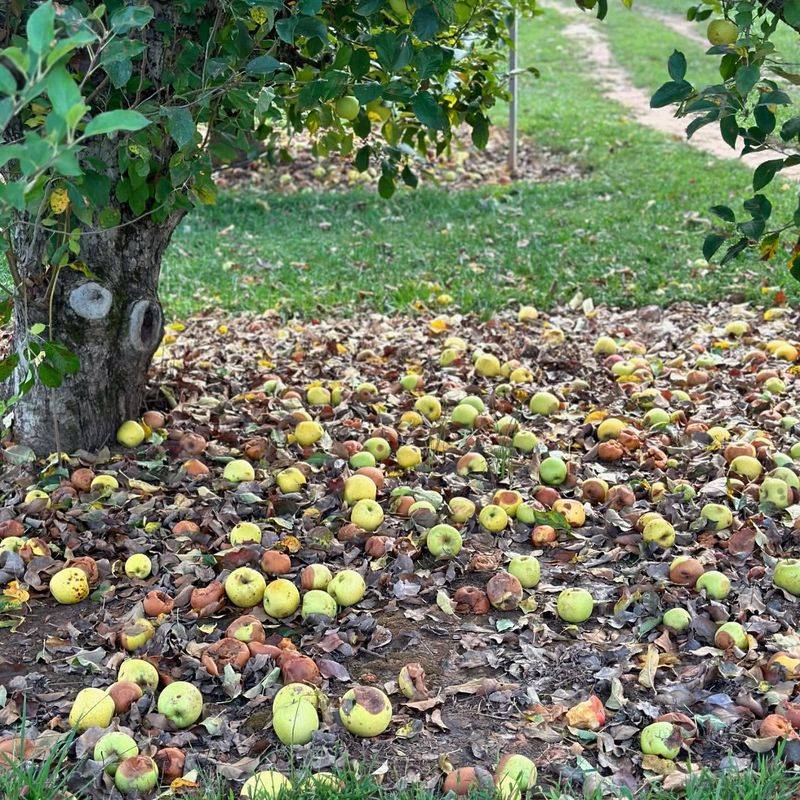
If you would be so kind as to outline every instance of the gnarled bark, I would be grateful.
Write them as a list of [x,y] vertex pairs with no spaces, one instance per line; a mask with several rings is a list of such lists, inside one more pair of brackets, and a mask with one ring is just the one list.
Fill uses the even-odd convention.
[[163,334],[163,316],[157,289],[162,257],[178,219],[155,225],[146,218],[112,230],[85,230],[81,239],[80,260],[87,265],[92,277],[68,266],[60,271],[51,301],[48,289],[52,282],[52,270],[46,275],[42,269],[43,242],[26,234],[31,228],[21,227],[16,231],[15,241],[20,277],[27,283],[24,295],[15,305],[13,347],[22,359],[10,382],[14,392],[30,369],[24,355],[32,324],[49,324],[52,307],[52,328],[43,335],[69,348],[80,359],[79,373],[66,377],[61,387],[53,389],[37,383],[14,407],[13,436],[40,454],[81,449],[95,449],[112,439],[121,421],[140,414],[148,367]]

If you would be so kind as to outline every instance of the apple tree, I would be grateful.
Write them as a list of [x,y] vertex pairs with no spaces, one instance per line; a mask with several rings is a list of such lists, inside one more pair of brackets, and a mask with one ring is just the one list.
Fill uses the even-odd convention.
[[0,227],[9,275],[0,308],[13,326],[13,347],[0,366],[6,389],[2,413],[10,418],[14,436],[40,453],[96,448],[112,437],[121,420],[138,415],[148,367],[164,330],[157,288],[162,258],[179,221],[196,205],[215,203],[214,170],[245,159],[274,157],[284,136],[307,130],[319,155],[335,151],[351,155],[358,170],[380,165],[379,193],[388,198],[399,183],[415,185],[415,160],[430,149],[445,148],[456,126],[468,125],[474,142],[483,146],[489,134],[488,110],[505,91],[503,77],[508,18],[514,7],[532,12],[535,0],[109,0],[104,4],[82,0],[6,0],[0,6]]
[[788,264],[794,278],[800,279],[800,201],[789,219],[777,219],[767,193],[774,178],[784,170],[800,165],[800,114],[792,113],[800,78],[795,50],[800,32],[800,0],[705,0],[691,4],[686,18],[706,24],[710,47],[707,54],[718,59],[720,80],[711,86],[696,86],[687,80],[687,62],[683,53],[675,51],[668,61],[669,80],[660,87],[651,99],[652,107],[676,106],[678,115],[691,118],[686,130],[688,136],[707,125],[717,126],[723,141],[743,154],[759,152],[763,155],[752,176],[752,194],[744,199],[740,211],[726,205],[715,205],[711,209],[718,221],[717,228],[706,237],[703,249],[707,259],[718,256],[722,265],[749,249],[756,249],[764,260],[774,259],[784,241],[790,249]]

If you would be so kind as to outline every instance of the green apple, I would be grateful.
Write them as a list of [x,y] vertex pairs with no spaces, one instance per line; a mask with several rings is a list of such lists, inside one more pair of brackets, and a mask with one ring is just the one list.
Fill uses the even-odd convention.
[[728,594],[731,588],[730,581],[727,576],[720,572],[715,570],[709,570],[701,575],[696,582],[695,587],[698,591],[705,590],[707,595],[714,600],[723,600]]
[[706,503],[701,510],[701,517],[708,520],[713,523],[713,529],[718,530],[722,530],[730,527],[733,522],[733,515],[730,509],[726,506],[716,503]]
[[285,494],[289,494],[299,492],[302,486],[306,484],[306,478],[302,471],[296,467],[289,467],[280,471],[276,476],[276,481],[281,492]]
[[310,420],[302,420],[296,426],[294,432],[294,436],[297,443],[302,447],[310,447],[320,440],[324,435],[324,430],[318,421]]
[[232,546],[238,546],[249,543],[255,543],[257,544],[261,542],[262,534],[260,528],[255,524],[251,522],[240,522],[234,526],[229,535],[229,540]]
[[142,659],[126,659],[120,666],[117,677],[117,682],[131,682],[136,684],[144,691],[156,692],[159,682],[159,673],[155,666],[151,663]]
[[292,788],[292,783],[283,775],[275,771],[266,770],[257,773],[246,780],[239,796],[245,800],[274,800],[289,793]]
[[664,626],[677,633],[681,633],[688,629],[691,623],[691,616],[687,610],[683,608],[677,607],[668,610],[664,614],[662,620]]
[[666,550],[673,545],[675,541],[676,535],[674,528],[668,521],[659,517],[650,520],[645,526],[642,533],[642,537],[645,542],[654,544]]
[[471,405],[462,403],[455,407],[451,415],[451,420],[452,424],[461,427],[470,428],[474,427],[474,423],[480,412]]
[[272,581],[267,585],[263,594],[263,607],[268,615],[276,619],[282,619],[290,616],[296,612],[300,604],[300,596],[297,588],[290,580],[279,578]]
[[456,466],[456,470],[457,474],[463,477],[471,473],[484,473],[488,471],[488,464],[485,458],[482,454],[475,452],[467,452],[458,459]]
[[788,592],[795,596],[800,596],[800,559],[780,559],[775,566],[773,576],[773,583],[776,587]]
[[385,438],[381,437],[371,437],[364,442],[364,450],[372,454],[377,461],[383,461],[389,458],[392,451],[391,446]]
[[227,481],[234,483],[253,481],[255,477],[254,467],[248,461],[241,459],[234,459],[226,464],[223,471],[223,478]]
[[752,481],[756,480],[761,475],[762,467],[758,459],[752,456],[740,455],[733,459],[730,464],[730,468],[731,472]]
[[319,589],[326,589],[332,578],[332,574],[327,565],[320,563],[313,563],[303,568],[301,572],[301,587],[306,590]]
[[392,707],[388,697],[381,690],[371,686],[356,686],[345,693],[340,704],[339,713],[340,719],[345,728],[352,734],[362,737],[372,737],[380,735],[387,729],[392,719]]
[[532,525],[536,523],[537,519],[537,514],[542,513],[538,511],[531,505],[527,503],[521,503],[516,510],[516,520],[527,525]]
[[549,456],[542,461],[540,465],[539,472],[541,480],[546,484],[553,486],[562,484],[566,479],[568,472],[567,465],[560,457],[554,456]]
[[132,579],[137,579],[144,580],[151,574],[152,568],[152,563],[150,559],[146,554],[138,553],[127,558],[124,566],[124,570],[127,576]]
[[335,575],[327,586],[327,591],[334,599],[340,607],[346,607],[351,606],[359,602],[364,596],[366,592],[366,585],[364,579],[361,574],[351,569],[345,569]]
[[273,728],[279,740],[285,745],[303,745],[311,741],[314,731],[318,730],[320,725],[318,713],[313,704],[304,700],[300,700],[294,703],[282,705],[277,708],[273,707],[273,716],[272,720]]
[[373,532],[384,522],[384,513],[381,507],[375,500],[363,499],[356,502],[351,512],[350,521],[364,531]]
[[157,786],[159,777],[158,768],[154,760],[147,756],[136,755],[127,758],[120,762],[115,773],[115,786],[123,794],[131,794],[140,795],[148,793]]
[[485,410],[485,405],[483,401],[479,396],[475,395],[468,395],[460,401],[459,405],[466,405],[471,406],[476,409],[479,413],[483,413]]
[[436,421],[441,417],[442,411],[440,400],[432,395],[424,395],[415,400],[414,409],[429,421]]
[[416,445],[403,445],[397,448],[396,457],[396,462],[400,468],[408,470],[413,469],[422,463],[422,452]]
[[728,649],[732,646],[744,651],[749,650],[749,641],[747,633],[740,623],[734,621],[730,621],[721,625],[717,630],[715,634],[715,645],[721,649]]
[[462,547],[462,537],[458,530],[447,524],[440,524],[431,528],[426,535],[426,547],[433,556],[438,559],[444,559],[453,558],[458,555]]
[[375,457],[369,452],[365,450],[353,454],[350,458],[348,463],[351,468],[355,470],[367,467],[373,467],[377,464]]
[[422,389],[424,382],[422,376],[416,373],[408,373],[402,377],[400,381],[401,386],[407,391],[414,391]]
[[346,477],[344,484],[343,497],[345,502],[349,505],[353,505],[360,500],[375,500],[377,493],[377,485],[366,475],[360,474],[357,474]]
[[461,524],[469,520],[474,516],[476,509],[474,502],[464,497],[453,497],[448,503],[448,507],[451,519],[457,524]]
[[574,624],[584,622],[589,619],[593,612],[594,608],[594,600],[591,594],[586,590],[578,588],[566,588],[560,593],[557,599],[557,613],[560,619],[566,622]]
[[512,441],[513,447],[524,453],[530,453],[535,449],[538,443],[538,437],[531,431],[520,429],[514,435]]
[[782,510],[792,504],[792,491],[790,486],[785,482],[779,478],[765,477],[759,489],[759,502],[768,504]]
[[786,390],[786,384],[781,378],[774,376],[767,379],[764,383],[764,388],[768,393],[776,395],[783,394]]
[[354,120],[359,115],[360,105],[358,99],[351,95],[346,95],[336,99],[334,106],[334,110],[339,117],[348,121]]
[[315,708],[319,708],[320,693],[316,688],[310,685],[296,682],[285,685],[278,691],[273,699],[272,706],[273,710],[302,701],[311,703]]
[[176,681],[167,685],[159,695],[157,704],[158,712],[168,719],[177,729],[184,729],[190,727],[199,720],[203,709],[203,698],[199,689],[192,684],[185,681]]
[[225,581],[224,588],[228,599],[236,606],[242,608],[249,608],[258,604],[262,601],[266,587],[266,579],[257,571],[248,567],[239,567],[231,572]]
[[[777,467],[770,472],[767,477],[770,478],[776,478],[784,482],[792,488],[800,490],[800,477],[791,469],[785,465]],[[775,459],[782,454],[777,453],[773,458]]]
[[643,423],[650,428],[662,428],[668,425],[671,420],[670,414],[662,408],[651,408],[644,416]]
[[115,703],[105,690],[89,687],[79,691],[74,700],[69,715],[69,723],[72,728],[82,732],[92,727],[108,728],[115,713]]
[[494,504],[490,504],[481,509],[479,516],[479,522],[485,529],[491,532],[496,533],[505,529],[509,523],[509,519],[505,510],[499,506]]
[[508,779],[514,782],[523,793],[534,787],[537,781],[537,769],[532,759],[520,754],[510,754],[502,758],[498,764],[495,774],[495,781],[499,785],[501,781]]
[[155,631],[153,624],[147,619],[141,618],[125,624],[118,635],[118,640],[124,649],[130,652],[137,650],[145,646],[154,635]]
[[498,376],[501,372],[501,365],[499,359],[494,355],[486,353],[482,353],[475,360],[474,364],[475,372],[481,376],[491,378]]
[[310,616],[323,616],[331,618],[335,618],[337,613],[337,604],[333,597],[326,591],[319,589],[314,589],[305,593],[302,600],[301,616],[304,621]]
[[531,412],[535,414],[548,416],[554,414],[560,408],[560,402],[556,396],[549,392],[545,391],[535,392],[529,403],[529,408]]
[[640,734],[640,745],[642,753],[646,755],[652,755],[671,760],[675,759],[680,751],[680,736],[672,723],[664,721],[653,723],[645,727]]
[[146,435],[145,430],[139,422],[132,420],[127,420],[118,428],[116,436],[118,443],[126,447],[137,447],[145,441]]
[[103,763],[105,772],[112,776],[116,773],[119,762],[126,758],[138,755],[139,750],[135,740],[128,734],[118,731],[114,731],[104,735],[96,742],[93,753],[93,760]]
[[593,348],[593,353],[596,355],[600,355],[607,356],[616,354],[618,349],[615,340],[608,336],[600,336],[596,341]]
[[509,573],[518,579],[523,588],[528,589],[534,588],[540,582],[541,568],[538,559],[533,556],[515,556],[509,563],[507,570]]

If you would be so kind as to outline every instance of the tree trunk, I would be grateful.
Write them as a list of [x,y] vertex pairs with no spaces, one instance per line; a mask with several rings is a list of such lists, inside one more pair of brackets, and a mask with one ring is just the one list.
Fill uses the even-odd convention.
[[148,369],[163,332],[163,315],[157,292],[162,257],[178,219],[156,225],[147,218],[110,230],[84,229],[80,242],[80,261],[87,266],[87,274],[70,266],[61,269],[52,291],[52,266],[47,274],[43,273],[44,235],[29,235],[36,227],[20,227],[15,233],[15,248],[20,276],[26,285],[24,295],[15,302],[13,346],[21,361],[10,381],[14,393],[31,368],[25,357],[31,327],[39,322],[49,327],[41,336],[64,345],[80,359],[79,372],[66,377],[59,388],[48,388],[38,383],[18,400],[13,410],[13,437],[42,455],[58,451],[95,450],[112,440],[121,421],[139,416]]

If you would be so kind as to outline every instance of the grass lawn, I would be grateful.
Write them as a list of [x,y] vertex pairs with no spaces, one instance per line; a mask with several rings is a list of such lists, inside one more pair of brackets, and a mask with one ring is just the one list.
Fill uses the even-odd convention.
[[[414,301],[431,302],[442,290],[452,295],[461,310],[488,314],[500,306],[523,299],[544,306],[570,298],[578,290],[602,302],[623,305],[670,302],[681,299],[710,300],[739,291],[752,300],[766,301],[760,286],[777,284],[797,298],[794,284],[779,261],[765,265],[748,256],[722,269],[697,264],[710,205],[727,201],[736,205],[749,189],[750,172],[734,163],[717,161],[628,121],[621,109],[602,98],[585,66],[572,56],[575,46],[562,35],[566,18],[552,11],[524,25],[521,35],[522,59],[541,67],[542,78],[522,81],[521,131],[578,162],[589,172],[584,179],[551,184],[499,186],[456,192],[443,187],[400,192],[388,203],[364,187],[348,193],[284,195],[241,191],[225,193],[216,207],[198,210],[182,226],[166,259],[163,291],[172,317],[211,305],[235,310],[280,307],[288,313],[319,314],[339,306],[346,312],[407,309]],[[647,19],[617,8],[607,29],[615,54],[627,64],[636,83],[650,88],[663,80],[666,57],[680,44],[702,65],[702,48]],[[789,206],[790,196],[777,180],[778,205]]]

